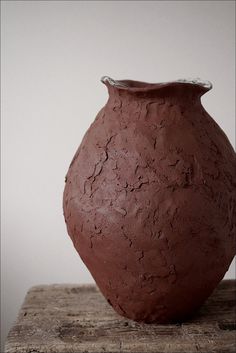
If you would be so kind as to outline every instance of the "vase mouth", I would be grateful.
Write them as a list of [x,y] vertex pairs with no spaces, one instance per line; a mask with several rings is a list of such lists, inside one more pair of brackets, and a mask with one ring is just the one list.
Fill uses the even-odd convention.
[[202,94],[208,91],[212,88],[212,83],[207,80],[203,80],[199,78],[194,78],[180,79],[166,82],[156,83],[150,83],[146,82],[127,79],[123,80],[115,80],[108,76],[103,76],[100,81],[108,87],[113,87],[119,90],[126,90],[132,92],[147,92],[161,89],[165,87],[174,87],[178,86],[183,88],[183,86],[190,88],[199,88]]

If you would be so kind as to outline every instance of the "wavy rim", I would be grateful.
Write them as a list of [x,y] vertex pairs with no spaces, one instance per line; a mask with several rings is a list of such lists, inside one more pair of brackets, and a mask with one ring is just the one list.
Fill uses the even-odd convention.
[[192,85],[197,86],[202,90],[205,92],[209,91],[212,87],[212,83],[211,82],[207,80],[203,80],[199,78],[180,79],[172,81],[157,83],[151,83],[139,81],[131,80],[115,80],[108,76],[104,76],[101,78],[101,82],[105,84],[107,86],[111,86],[117,88],[117,89],[128,90],[132,92],[141,92],[159,89],[165,87],[172,85]]

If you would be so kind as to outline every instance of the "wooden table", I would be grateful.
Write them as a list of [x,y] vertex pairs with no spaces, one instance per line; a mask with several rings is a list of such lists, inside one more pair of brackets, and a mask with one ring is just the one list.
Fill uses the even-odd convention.
[[113,352],[133,352],[137,353],[164,352],[205,352],[218,352],[223,353],[236,352],[236,327],[235,323],[236,315],[236,281],[226,280],[221,283],[196,316],[187,322],[176,325],[157,325],[139,324],[121,317],[115,313],[94,285],[44,285],[31,288],[28,293],[19,314],[17,321],[10,331],[6,343],[5,352],[10,353],[48,353]]

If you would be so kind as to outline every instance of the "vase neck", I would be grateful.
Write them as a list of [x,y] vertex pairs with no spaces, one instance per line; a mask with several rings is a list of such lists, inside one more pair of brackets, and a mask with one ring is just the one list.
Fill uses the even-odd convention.
[[182,79],[174,81],[161,83],[148,83],[139,81],[129,80],[115,80],[107,76],[105,76],[100,80],[107,86],[110,98],[114,97],[119,96],[120,99],[136,100],[142,98],[149,98],[156,101],[161,100],[179,101],[186,100],[199,100],[201,96],[207,92],[212,88],[212,84],[208,81],[204,81],[199,79]]

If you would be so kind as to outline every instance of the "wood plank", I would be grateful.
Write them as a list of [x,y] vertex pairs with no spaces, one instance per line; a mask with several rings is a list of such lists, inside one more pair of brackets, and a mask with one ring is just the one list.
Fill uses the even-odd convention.
[[5,353],[46,353],[50,352],[57,353],[78,353],[85,352],[90,353],[107,352],[116,353],[120,352],[151,353],[165,352],[170,353],[184,352],[193,353],[198,352],[225,353],[236,351],[236,281],[226,280],[221,283],[198,313],[189,321],[176,325],[139,324],[124,318],[115,313],[94,285],[44,285],[31,288],[27,294],[19,314],[17,321],[10,331],[7,340],[5,348]]

